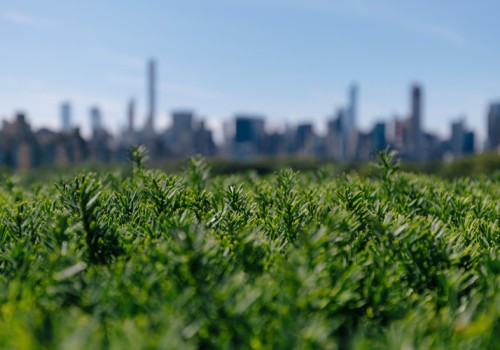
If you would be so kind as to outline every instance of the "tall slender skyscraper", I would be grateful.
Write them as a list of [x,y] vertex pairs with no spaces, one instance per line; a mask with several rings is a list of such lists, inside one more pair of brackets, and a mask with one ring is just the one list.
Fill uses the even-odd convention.
[[71,106],[69,102],[64,102],[61,106],[61,123],[62,131],[65,132],[69,131],[71,127]]
[[356,154],[357,137],[358,135],[356,125],[357,114],[357,110],[358,88],[356,84],[352,84],[349,89],[348,96],[348,106],[345,113],[345,118],[343,124],[343,130],[342,134],[343,144],[343,159],[351,159],[355,158]]
[[156,62],[152,59],[148,62],[147,77],[148,84],[147,91],[147,96],[148,106],[147,119],[145,129],[146,132],[150,133],[154,133],[154,122],[156,111]]
[[129,132],[133,132],[134,131],[135,113],[135,103],[134,99],[130,99],[128,105],[127,109],[128,125],[128,130]]
[[358,87],[355,83],[350,86],[349,93],[349,104],[347,112],[347,117],[345,121],[345,127],[347,132],[351,134],[351,131],[356,129],[357,115],[357,103]]
[[487,139],[486,150],[498,150],[500,147],[500,102],[492,103],[490,106],[487,118]]
[[95,106],[90,109],[90,118],[92,131],[94,135],[100,131],[101,131],[103,127],[102,124],[102,118],[100,109],[96,106]]
[[413,156],[415,160],[421,160],[423,155],[422,144],[422,131],[421,127],[422,119],[422,93],[421,88],[418,84],[413,84],[411,91],[411,113],[410,122],[411,128],[412,150]]

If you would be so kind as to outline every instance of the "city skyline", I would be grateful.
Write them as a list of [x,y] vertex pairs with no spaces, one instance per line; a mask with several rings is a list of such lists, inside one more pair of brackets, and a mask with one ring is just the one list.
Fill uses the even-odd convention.
[[482,1],[471,5],[464,1],[445,1],[437,4],[427,1],[401,3],[385,0],[373,4],[367,1],[311,2],[299,0],[240,0],[232,2],[224,0],[204,1],[188,0],[184,2],[150,1],[140,3],[88,1],[84,4],[68,4],[62,1],[49,0],[42,5],[34,1],[22,0],[15,3],[0,3],[0,40],[7,49],[0,63],[0,117],[9,118],[17,111],[24,111],[34,126],[59,127],[59,106],[64,100],[71,103],[75,123],[82,125],[88,134],[88,109],[99,105],[105,126],[117,132],[126,126],[126,105],[131,97],[135,97],[136,125],[143,125],[147,117],[147,102],[144,95],[144,65],[149,57],[156,57],[159,69],[156,123],[160,128],[166,126],[171,111],[188,108],[201,113],[220,134],[222,122],[229,120],[240,111],[267,116],[267,122],[279,125],[313,120],[316,127],[324,131],[324,124],[348,99],[347,87],[355,82],[359,85],[358,122],[362,129],[371,128],[378,120],[386,120],[396,115],[408,117],[408,85],[420,83],[425,91],[422,115],[423,129],[437,131],[443,136],[449,135],[451,122],[464,118],[477,133],[483,145],[488,107],[500,95],[500,80],[495,73],[500,51],[496,44],[499,31],[494,24],[500,5],[492,1]]
[[[316,158],[331,161],[366,161],[374,157],[378,151],[389,149],[398,150],[400,158],[411,161],[443,161],[477,153],[475,132],[469,129],[464,120],[453,122],[451,136],[446,139],[422,129],[423,90],[419,84],[412,85],[410,91],[410,116],[386,122],[377,122],[370,130],[362,131],[357,126],[357,85],[350,86],[348,103],[327,121],[327,132],[323,136],[316,133],[310,121],[294,125],[289,125],[283,130],[268,130],[264,117],[248,114],[236,114],[231,122],[224,125],[225,139],[219,146],[214,143],[212,130],[207,125],[204,119],[191,111],[178,111],[171,113],[172,123],[167,129],[155,130],[156,63],[151,59],[147,66],[146,98],[149,102],[148,117],[143,127],[135,125],[135,101],[130,99],[127,108],[128,127],[120,133],[113,135],[105,128],[101,111],[97,105],[90,108],[91,137],[83,137],[79,127],[71,123],[71,106],[67,101],[62,104],[60,110],[61,125],[58,130],[33,128],[24,114],[18,112],[12,120],[4,120],[0,129],[0,165],[20,170],[28,170],[39,166],[76,164],[87,161],[106,163],[126,160],[131,146],[144,144],[153,160],[173,158],[178,159],[198,154],[207,157],[219,157],[236,160],[247,160],[262,156]],[[498,150],[500,145],[498,140],[500,120],[499,105],[491,104],[488,116],[488,150]]]
[[[235,114],[230,122],[223,123],[224,139],[218,145],[214,142],[213,131],[207,124],[204,118],[190,110],[180,110],[172,112],[170,126],[163,129],[155,127],[157,115],[157,65],[154,59],[149,59],[146,66],[145,98],[148,102],[147,117],[143,125],[136,125],[135,99],[130,99],[126,106],[126,128],[114,133],[107,130],[101,108],[95,105],[90,108],[89,118],[91,129],[91,136],[83,137],[80,125],[72,123],[72,106],[67,100],[60,105],[60,124],[58,129],[33,128],[24,113],[17,113],[12,120],[4,120],[0,129],[0,165],[20,170],[26,170],[45,165],[57,165],[76,164],[86,161],[106,163],[125,160],[131,147],[135,145],[145,145],[153,159],[183,158],[197,154],[209,157],[219,157],[238,160],[253,159],[260,156],[316,158],[332,161],[354,161],[369,160],[379,151],[386,149],[398,150],[401,158],[410,161],[443,161],[477,153],[476,133],[468,127],[463,119],[451,123],[451,136],[444,139],[431,130],[422,128],[424,99],[424,91],[421,85],[415,83],[410,87],[408,116],[399,116],[387,121],[379,121],[369,130],[361,130],[358,125],[358,85],[353,83],[348,89],[346,104],[340,108],[326,122],[326,134],[317,133],[311,120],[293,125],[288,124],[282,130],[266,127],[266,117],[253,114]],[[498,140],[500,120],[498,105],[492,104],[488,113],[488,132],[487,150],[498,150],[500,145]]]
[[[278,123],[264,114],[245,111],[238,111],[231,114],[223,123],[218,130],[209,127],[214,134],[214,139],[218,145],[225,145],[228,140],[225,128],[241,116],[245,116],[262,119],[266,133],[278,132],[283,133],[288,128],[300,128],[303,124],[311,125],[311,131],[320,136],[325,136],[328,132],[328,124],[338,117],[339,112],[343,114],[345,132],[350,133],[367,132],[381,124],[392,124],[407,120],[411,123],[411,134],[410,138],[414,155],[418,159],[417,155],[421,148],[421,137],[425,131],[439,138],[452,138],[454,124],[468,124],[465,115],[452,119],[448,125],[450,133],[444,135],[432,127],[428,128],[423,127],[422,112],[425,108],[425,98],[422,85],[414,82],[410,87],[407,111],[396,113],[384,119],[380,118],[373,121],[371,125],[362,127],[358,124],[359,94],[359,85],[353,82],[346,90],[346,97],[343,105],[338,105],[336,110],[323,118],[306,118],[293,122],[286,120]],[[121,123],[118,129],[106,125],[106,118],[98,104],[87,106],[88,118],[86,123],[81,124],[73,122],[73,113],[74,109],[71,101],[63,100],[59,106],[58,123],[50,129],[57,132],[65,132],[72,128],[77,128],[81,131],[88,128],[87,133],[83,133],[83,137],[92,137],[93,130],[100,129],[105,130],[118,137],[123,133],[129,131],[142,131],[153,137],[157,134],[161,134],[175,123],[176,114],[188,113],[202,118],[203,122],[209,124],[211,119],[206,118],[193,108],[177,108],[166,113],[167,123],[155,128],[156,122],[161,115],[157,111],[156,97],[158,93],[156,84],[157,78],[157,65],[155,59],[148,59],[146,65],[146,78],[144,82],[145,93],[144,95],[147,102],[146,118],[137,123],[136,104],[137,97],[133,97],[124,102]],[[484,134],[488,134],[490,108],[499,103],[493,102],[487,106],[488,111],[485,116],[486,122]],[[7,121],[17,115],[21,114],[31,120],[25,109],[18,109],[10,117],[4,117],[2,121]],[[484,140],[475,139],[475,147],[479,150],[483,150],[488,137]],[[37,129],[44,129],[50,126],[31,124]],[[482,134],[481,130],[472,130],[477,134]]]

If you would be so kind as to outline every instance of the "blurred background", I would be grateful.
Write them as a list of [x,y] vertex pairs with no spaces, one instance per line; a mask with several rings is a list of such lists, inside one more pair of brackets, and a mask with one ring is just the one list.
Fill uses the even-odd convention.
[[[103,161],[121,158],[119,147],[147,141],[153,156],[184,156],[206,150],[207,156],[245,157],[296,154],[334,159],[363,159],[382,147],[396,148],[410,160],[440,159],[496,148],[500,142],[492,137],[500,132],[498,119],[500,46],[498,42],[500,3],[492,1],[445,0],[441,1],[351,0],[183,0],[107,1],[17,0],[0,2],[0,117],[8,122],[3,129],[15,130],[14,123],[28,124],[34,134],[43,129],[44,134],[36,136],[39,146],[18,150],[4,144],[3,161],[20,168],[19,154],[28,154],[24,167],[37,165],[33,158],[62,163],[83,159],[105,146],[112,154]],[[95,145],[76,151],[67,146],[54,146],[54,133],[68,131],[79,126],[80,143],[95,138]],[[96,139],[100,130],[105,130],[108,138]],[[17,144],[34,142],[32,137],[26,137]],[[45,154],[48,143],[54,147],[49,155]]]

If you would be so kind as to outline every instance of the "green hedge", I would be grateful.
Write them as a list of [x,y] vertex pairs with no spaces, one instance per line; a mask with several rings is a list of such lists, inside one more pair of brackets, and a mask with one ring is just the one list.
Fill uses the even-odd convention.
[[175,175],[145,169],[143,153],[137,148],[132,170],[83,172],[68,179],[25,187],[13,177],[5,177],[0,186],[0,349],[149,349],[156,348],[173,349],[208,348],[227,349],[463,349],[494,348],[500,343],[500,228],[500,187],[495,180],[463,178],[451,181],[401,171],[391,155],[383,154],[371,176],[337,175],[330,169],[300,172],[285,169],[262,177],[254,172],[236,175],[212,176],[206,161],[193,157],[183,172]]

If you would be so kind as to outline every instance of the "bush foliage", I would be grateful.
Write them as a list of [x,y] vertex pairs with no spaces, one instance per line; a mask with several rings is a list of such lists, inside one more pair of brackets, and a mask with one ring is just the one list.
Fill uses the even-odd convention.
[[500,205],[500,185],[492,178],[448,180],[402,172],[391,154],[382,154],[374,176],[333,175],[328,167],[302,173],[286,170],[263,176],[250,172],[237,175],[212,176],[204,159],[193,158],[182,174],[171,175],[144,167],[143,149],[132,154],[132,170],[124,172],[82,173],[71,179],[24,188],[7,176],[0,184],[0,349],[105,349],[143,348],[188,349],[200,348],[245,349],[459,349],[495,348],[500,342]]

